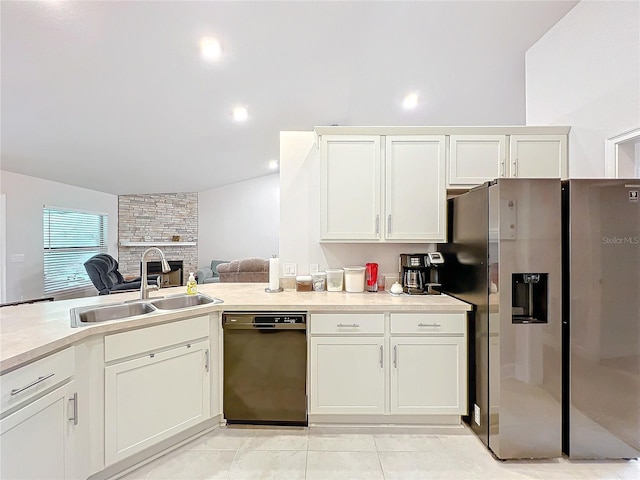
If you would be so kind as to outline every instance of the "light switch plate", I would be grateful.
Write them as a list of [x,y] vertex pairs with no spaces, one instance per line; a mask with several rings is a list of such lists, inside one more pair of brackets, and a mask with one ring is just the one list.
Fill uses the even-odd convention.
[[295,263],[284,263],[283,266],[283,276],[288,277],[296,276],[297,274],[297,267]]

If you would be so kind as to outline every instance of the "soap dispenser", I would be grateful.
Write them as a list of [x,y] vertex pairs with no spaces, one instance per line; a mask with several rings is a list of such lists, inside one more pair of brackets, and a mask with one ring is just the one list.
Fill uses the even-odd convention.
[[187,295],[193,295],[197,294],[197,283],[194,276],[193,272],[189,272],[189,277],[187,283]]

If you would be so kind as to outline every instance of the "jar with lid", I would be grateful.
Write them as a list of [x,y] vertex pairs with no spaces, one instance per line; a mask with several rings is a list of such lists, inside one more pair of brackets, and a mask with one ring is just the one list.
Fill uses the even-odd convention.
[[312,291],[312,275],[300,275],[296,277],[296,291],[301,292],[308,292]]
[[339,268],[337,269],[327,269],[326,271],[327,291],[334,292],[339,292],[343,291],[343,270]]
[[323,291],[325,290],[326,278],[326,273],[324,272],[314,272],[313,274],[312,272],[312,277],[313,291]]
[[365,278],[365,266],[350,266],[348,267],[344,267],[345,275],[345,290],[348,292],[364,292]]

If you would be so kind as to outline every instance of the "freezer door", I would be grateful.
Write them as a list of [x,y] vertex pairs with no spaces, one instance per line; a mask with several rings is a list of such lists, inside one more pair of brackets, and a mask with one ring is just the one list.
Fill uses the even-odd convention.
[[568,454],[573,458],[628,458],[640,456],[640,204],[638,198],[640,179],[609,179],[603,180],[582,179],[566,181],[563,188],[568,189],[564,205],[569,227],[566,232],[570,258],[567,264],[565,294],[569,309],[569,319],[565,318],[566,332],[569,336],[569,357],[565,363],[569,371],[565,383],[565,393],[570,393],[568,408],[568,423],[565,415],[565,434],[568,438]]
[[499,179],[489,190],[489,439],[489,447],[500,459],[533,458],[554,458],[562,456],[561,433],[561,186],[559,179]]

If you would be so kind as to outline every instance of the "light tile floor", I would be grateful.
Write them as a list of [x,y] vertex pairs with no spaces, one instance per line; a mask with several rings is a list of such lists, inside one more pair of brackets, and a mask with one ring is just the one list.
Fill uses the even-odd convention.
[[385,480],[480,479],[492,480],[513,479],[579,479],[640,480],[640,462],[636,460],[622,461],[570,461],[565,458],[543,461],[497,461],[467,427],[413,428],[364,428],[320,427],[298,428],[221,427],[121,477],[125,480],[221,479],[236,480],[272,479],[277,480]]

